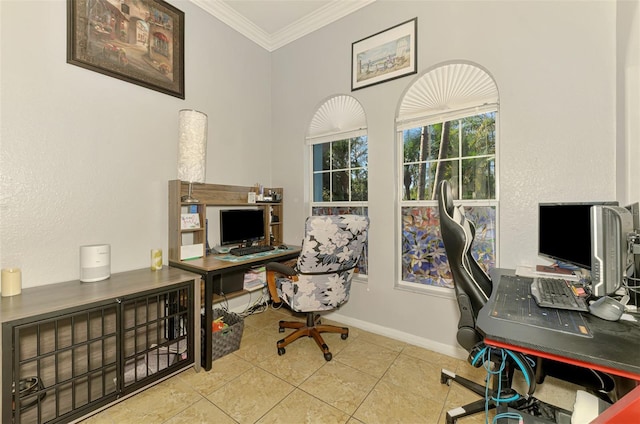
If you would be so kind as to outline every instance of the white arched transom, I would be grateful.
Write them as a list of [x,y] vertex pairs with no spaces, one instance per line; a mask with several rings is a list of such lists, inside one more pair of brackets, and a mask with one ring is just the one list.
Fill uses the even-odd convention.
[[425,73],[409,87],[403,98],[398,111],[397,121],[400,122],[422,117],[444,113],[498,103],[498,90],[494,80],[485,70],[468,63],[452,63],[437,67]]
[[330,98],[323,103],[317,110],[310,123],[307,136],[307,140],[312,140],[317,141],[317,139],[333,138],[340,136],[346,138],[351,136],[356,133],[361,133],[367,129],[365,112],[361,105],[354,97],[346,95],[339,95]]

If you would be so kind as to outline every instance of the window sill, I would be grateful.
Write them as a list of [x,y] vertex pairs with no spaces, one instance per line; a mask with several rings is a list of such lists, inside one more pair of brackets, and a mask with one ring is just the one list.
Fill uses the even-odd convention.
[[364,274],[354,274],[352,278],[352,282],[363,284],[368,284],[368,275]]
[[418,284],[406,282],[401,280],[402,281],[397,282],[395,286],[396,289],[430,296],[434,297],[438,297],[451,300],[455,300],[455,290],[447,288],[425,285]]

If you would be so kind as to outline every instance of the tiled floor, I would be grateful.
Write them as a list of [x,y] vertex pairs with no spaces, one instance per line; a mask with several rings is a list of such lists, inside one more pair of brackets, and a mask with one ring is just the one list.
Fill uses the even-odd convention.
[[[444,423],[447,410],[478,399],[475,395],[455,384],[449,386],[440,384],[440,369],[445,368],[480,382],[484,380],[485,370],[472,368],[467,362],[351,327],[348,340],[341,340],[340,335],[324,333],[324,337],[333,354],[333,359],[328,363],[312,339],[302,338],[287,346],[285,355],[278,356],[275,343],[284,335],[278,332],[277,321],[291,318],[290,311],[270,309],[245,319],[244,332],[239,350],[215,361],[211,372],[187,370],[83,421],[87,424],[160,423],[167,424],[190,423],[242,424],[257,423],[341,423],[356,424],[395,423]],[[536,396],[568,409],[572,407],[575,390],[549,378],[536,392]],[[486,422],[483,413],[457,421],[462,424]]]

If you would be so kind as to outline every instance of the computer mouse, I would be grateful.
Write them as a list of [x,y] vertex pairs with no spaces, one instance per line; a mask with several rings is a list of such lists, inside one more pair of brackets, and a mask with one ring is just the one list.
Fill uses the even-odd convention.
[[626,307],[623,304],[612,298],[607,296],[604,296],[589,305],[589,312],[593,315],[605,320],[612,321],[618,321],[624,312]]
[[278,249],[284,250],[287,250],[288,248],[288,246],[284,244],[280,245],[279,244]]

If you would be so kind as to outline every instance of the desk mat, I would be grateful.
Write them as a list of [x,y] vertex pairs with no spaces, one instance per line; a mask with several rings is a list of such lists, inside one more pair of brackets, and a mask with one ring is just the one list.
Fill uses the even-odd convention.
[[502,275],[500,279],[491,315],[493,318],[517,322],[523,324],[586,337],[593,337],[592,333],[580,312],[549,308],[542,308],[537,305],[531,294],[530,289],[531,278]]
[[216,256],[216,259],[225,261],[234,262],[240,262],[254,259],[267,257],[286,252],[294,249],[276,249],[271,251],[261,252],[257,253],[248,255],[238,256],[227,254]]

